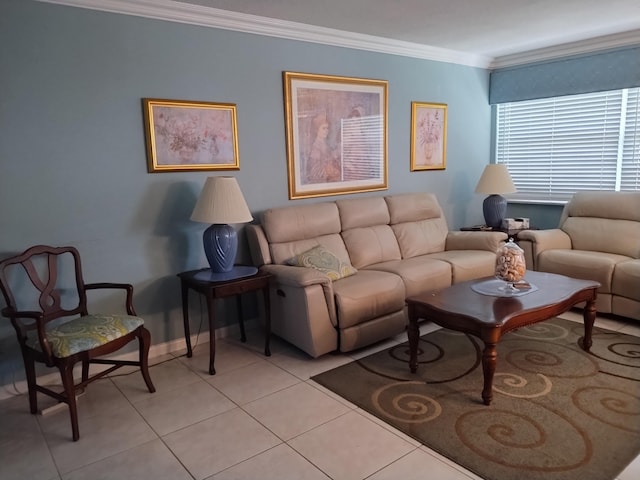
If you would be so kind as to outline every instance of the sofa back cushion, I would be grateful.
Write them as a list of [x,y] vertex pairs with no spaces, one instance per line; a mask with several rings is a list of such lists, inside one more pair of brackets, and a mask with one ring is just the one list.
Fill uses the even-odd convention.
[[385,197],[390,216],[390,223],[400,248],[402,258],[410,258],[425,254],[444,251],[448,229],[443,213],[434,194],[426,193],[394,195]]
[[640,192],[625,192],[596,191],[592,192],[577,192],[563,211],[560,226],[571,238],[573,248],[578,250],[597,251],[622,255],[636,258],[640,258],[640,209]]
[[343,231],[342,236],[353,266],[357,268],[363,268],[370,265],[393,260],[399,260],[401,256],[399,246],[394,234],[389,224],[390,218],[386,202],[383,197],[371,197],[369,198],[348,199],[335,201],[338,207]]
[[362,227],[369,227],[375,225],[389,225],[390,217],[386,202],[382,196],[377,197],[346,199],[337,200],[336,203],[339,213],[342,231]]
[[262,227],[269,244],[272,262],[276,264],[285,264],[295,256],[312,248],[317,245],[322,245],[341,260],[349,262],[349,258],[344,243],[340,234],[340,221],[337,206],[332,202],[276,208],[266,210],[262,216]]
[[577,250],[594,251],[623,255],[634,258],[640,258],[640,222],[591,217],[568,217],[562,226],[562,230],[566,232],[571,238],[572,248]]
[[567,217],[593,217],[607,219],[629,220],[631,221],[640,222],[640,192],[630,191],[619,192],[609,191],[595,191],[591,192],[580,192],[576,193],[566,207],[563,213],[562,224]]

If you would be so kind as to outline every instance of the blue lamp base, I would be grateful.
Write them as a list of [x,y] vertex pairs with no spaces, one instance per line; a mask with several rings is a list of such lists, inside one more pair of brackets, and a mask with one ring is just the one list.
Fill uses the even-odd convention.
[[502,226],[502,221],[505,217],[507,209],[507,200],[500,195],[492,194],[485,198],[483,202],[483,212],[486,225],[495,229],[500,229]]
[[206,256],[213,273],[223,273],[230,272],[233,268],[238,246],[237,235],[236,231],[231,225],[225,224],[213,224],[206,229],[203,234],[203,243]]

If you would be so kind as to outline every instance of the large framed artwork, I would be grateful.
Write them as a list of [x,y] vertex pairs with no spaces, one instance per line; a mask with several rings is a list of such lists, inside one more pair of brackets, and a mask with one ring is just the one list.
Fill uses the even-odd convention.
[[149,173],[177,171],[210,170],[239,170],[236,108],[235,104],[142,98],[148,168]]
[[388,189],[387,140],[387,81],[291,72],[283,72],[287,150],[289,199],[294,199]]
[[411,171],[428,170],[444,170],[446,166],[447,109],[447,104],[412,102],[411,125],[411,156],[410,167]]

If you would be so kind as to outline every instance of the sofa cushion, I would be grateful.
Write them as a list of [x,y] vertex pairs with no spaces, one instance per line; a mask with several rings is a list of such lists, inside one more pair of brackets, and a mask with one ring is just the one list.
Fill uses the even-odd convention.
[[266,236],[270,244],[297,241],[330,234],[338,234],[341,230],[340,218],[336,204],[328,202],[308,205],[274,208],[266,210],[262,215],[262,225]]
[[391,195],[385,197],[389,212],[391,224],[397,224],[422,220],[443,218],[443,214],[435,194],[425,193],[412,193],[410,194]]
[[339,234],[331,234],[308,239],[289,242],[277,243],[270,244],[270,255],[274,264],[285,264],[294,257],[318,245],[322,245],[341,260],[350,263],[349,257],[342,238]]
[[400,248],[402,258],[410,258],[426,254],[445,251],[447,232],[447,228],[445,223],[439,219],[434,220],[427,220],[403,223],[392,226]]
[[613,273],[617,264],[629,260],[629,257],[608,253],[591,251],[573,250],[554,249],[542,252],[538,258],[538,270],[551,273],[555,273],[576,278],[592,280],[598,281],[601,285],[599,292],[604,293],[612,293],[612,285]]
[[395,195],[385,197],[389,210],[391,226],[399,244],[402,258],[409,258],[430,253],[444,251],[448,229],[447,225],[435,195],[426,193]]
[[357,270],[349,263],[341,260],[323,246],[318,245],[294,257],[288,262],[290,265],[313,268],[321,272],[329,277],[333,281],[341,279],[357,273]]
[[593,191],[589,192],[577,192],[568,204],[560,223],[562,224],[567,216],[574,217],[594,217],[608,219],[630,220],[631,221],[640,222],[640,192],[634,191]]
[[309,205],[284,207],[266,210],[262,216],[262,226],[269,245],[270,254],[272,262],[276,264],[284,264],[295,256],[318,245],[322,245],[343,261],[349,261],[349,257],[340,234],[341,228],[338,210],[335,203],[321,203]]
[[380,196],[376,197],[372,197],[336,200],[343,232],[353,228],[367,227],[379,225],[388,225],[390,220],[389,212],[385,201],[383,197]]
[[617,295],[629,298],[640,302],[640,260],[636,259],[636,260],[623,261],[616,265],[613,275],[612,292]]
[[357,274],[337,281],[333,283],[339,329],[356,325],[384,315],[404,309],[405,295],[405,289],[402,280],[399,276],[387,272],[377,271],[359,270]]
[[451,274],[452,276],[451,283],[455,284],[465,281],[494,275],[495,271],[496,253],[494,252],[479,250],[452,250],[448,251],[429,254],[428,257],[449,263],[451,266]]
[[357,268],[362,268],[371,264],[401,258],[399,247],[393,232],[389,225],[390,217],[386,202],[383,197],[362,198],[341,200],[336,201],[343,230],[342,235],[344,242],[352,263]]
[[635,221],[588,217],[568,217],[561,227],[571,238],[573,249],[613,253],[634,258],[640,258],[640,223]]
[[380,263],[369,266],[366,270],[378,270],[396,274],[400,276],[404,283],[407,297],[415,296],[425,291],[425,286],[432,290],[445,288],[451,285],[451,267],[449,263],[426,256],[417,256],[417,257]]
[[357,268],[363,268],[370,265],[387,261],[398,260],[401,258],[400,248],[391,227],[387,225],[378,225],[369,227],[355,228],[345,231],[341,234],[353,265]]

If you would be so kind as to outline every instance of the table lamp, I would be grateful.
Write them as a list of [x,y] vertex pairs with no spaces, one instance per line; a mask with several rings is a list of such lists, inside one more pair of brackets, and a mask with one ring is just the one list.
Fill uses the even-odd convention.
[[501,195],[516,192],[516,188],[508,171],[504,164],[490,164],[485,167],[482,175],[479,180],[475,191],[478,193],[488,194],[483,203],[483,212],[486,225],[495,229],[501,228],[503,220],[506,214],[507,206],[507,200]]
[[234,266],[238,243],[236,230],[229,224],[244,223],[250,222],[253,218],[249,210],[235,177],[209,177],[206,181],[190,218],[195,221],[212,224],[203,232],[203,241],[205,253],[211,268],[212,272],[220,274],[230,272]]

